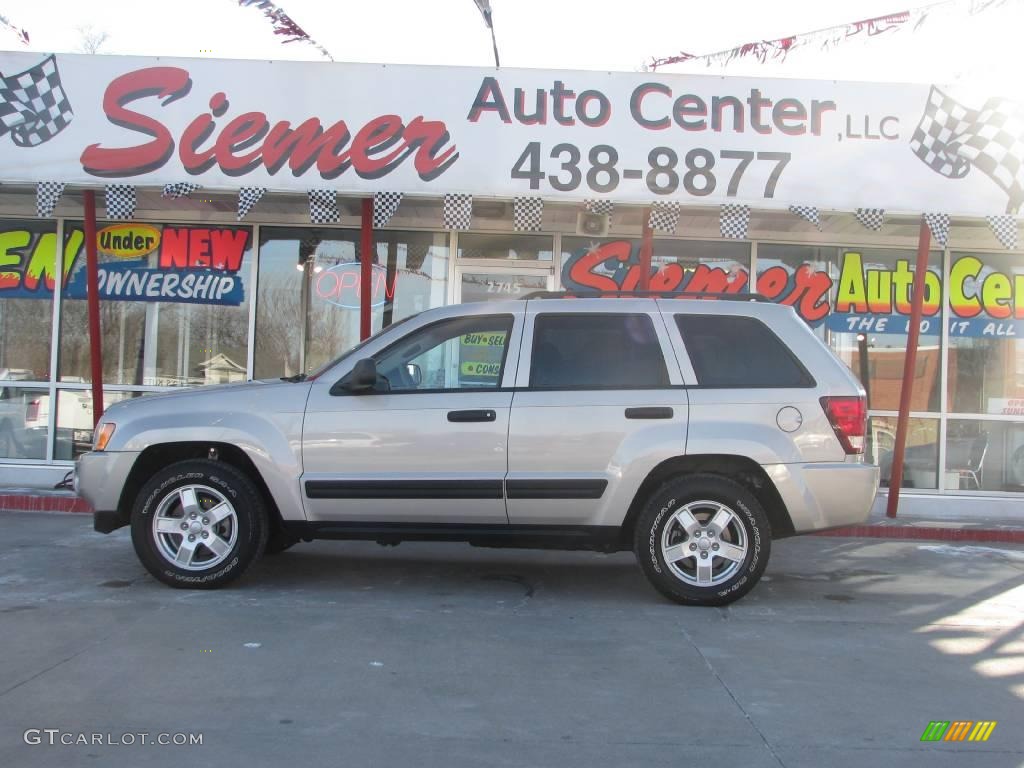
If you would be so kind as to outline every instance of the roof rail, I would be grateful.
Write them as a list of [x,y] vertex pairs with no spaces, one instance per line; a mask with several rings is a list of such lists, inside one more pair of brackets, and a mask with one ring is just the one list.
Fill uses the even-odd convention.
[[523,300],[575,298],[638,297],[646,297],[670,299],[709,299],[731,301],[754,302],[772,302],[772,300],[762,294],[754,293],[703,292],[682,293],[669,291],[614,290],[610,291],[599,290],[591,291],[567,291],[534,291],[519,298]]

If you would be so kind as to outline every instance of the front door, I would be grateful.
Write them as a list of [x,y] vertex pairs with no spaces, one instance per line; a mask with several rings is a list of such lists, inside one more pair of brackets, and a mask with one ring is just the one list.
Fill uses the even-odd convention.
[[458,271],[456,302],[461,303],[521,299],[531,293],[553,289],[553,277],[549,269],[527,269],[516,267],[504,267],[460,265]]
[[429,321],[411,320],[412,329],[391,345],[373,354],[380,380],[374,392],[330,394],[337,375],[316,381],[312,386],[304,421],[302,486],[308,520],[394,523],[507,524],[503,485],[507,467],[507,439],[513,383],[523,319],[521,306],[489,314],[479,314]]

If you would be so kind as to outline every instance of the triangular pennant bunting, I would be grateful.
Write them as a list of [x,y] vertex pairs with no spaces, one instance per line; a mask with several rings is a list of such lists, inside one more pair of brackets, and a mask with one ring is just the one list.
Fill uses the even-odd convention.
[[746,239],[748,230],[750,214],[750,206],[739,204],[723,204],[720,211],[720,231],[722,237],[736,239]]
[[613,212],[614,204],[612,200],[594,199],[588,199],[584,201],[584,209],[591,213],[610,216]]
[[651,229],[657,231],[671,234],[675,232],[678,223],[680,212],[680,202],[657,201],[652,204],[648,223]]
[[947,245],[950,225],[948,214],[938,213],[925,213],[924,218],[936,242],[943,247]]
[[469,194],[446,194],[444,198],[444,225],[446,229],[461,230],[467,230],[471,227],[473,203],[473,196]]
[[514,227],[516,231],[538,231],[542,229],[544,203],[542,197],[528,196],[516,196],[514,200]]
[[185,197],[189,197],[191,193],[199,189],[201,185],[194,183],[184,182],[178,183],[169,183],[164,186],[162,192],[162,197],[174,199],[179,199]]
[[790,212],[796,215],[814,225],[820,231],[821,227],[820,222],[819,212],[817,208],[812,206],[804,206],[794,205],[789,207]]
[[136,206],[136,189],[134,185],[120,184],[111,184],[105,187],[106,218],[111,219],[133,220]]
[[309,198],[310,216],[311,222],[317,224],[331,224],[336,223],[341,219],[337,201],[336,191],[332,190],[317,189],[308,191]]
[[399,192],[378,192],[374,194],[373,211],[373,228],[378,229],[386,226],[397,211],[403,197],[403,193]]
[[47,218],[51,216],[64,191],[65,184],[60,182],[39,182],[37,186],[37,216],[41,218]]
[[239,192],[237,219],[240,221],[245,218],[266,192],[266,188],[252,187],[242,187]]
[[985,217],[989,226],[995,236],[1006,249],[1015,250],[1017,246],[1017,235],[1018,227],[1016,219],[1013,215],[997,215]]
[[856,220],[863,226],[868,229],[879,232],[884,222],[885,209],[875,208],[858,208],[855,214]]

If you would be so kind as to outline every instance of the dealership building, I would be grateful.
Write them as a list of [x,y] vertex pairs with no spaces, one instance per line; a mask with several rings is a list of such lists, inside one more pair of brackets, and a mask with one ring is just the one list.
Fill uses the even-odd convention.
[[[177,389],[309,373],[359,342],[366,303],[373,332],[425,309],[456,303],[520,298],[542,290],[757,293],[792,306],[863,382],[870,402],[869,457],[881,465],[884,485],[892,462],[922,213],[945,214],[933,228],[905,454],[904,493],[946,503],[984,505],[1024,493],[1024,245],[1017,250],[1016,181],[952,142],[939,146],[951,110],[933,110],[935,87],[618,74],[57,56],[23,97],[36,113],[11,111],[0,151],[0,485],[45,486],[58,482],[89,443],[93,421],[84,197],[96,191],[103,403]],[[40,54],[0,54],[0,71],[8,81],[45,64]],[[956,116],[966,124],[986,119],[981,108]]]

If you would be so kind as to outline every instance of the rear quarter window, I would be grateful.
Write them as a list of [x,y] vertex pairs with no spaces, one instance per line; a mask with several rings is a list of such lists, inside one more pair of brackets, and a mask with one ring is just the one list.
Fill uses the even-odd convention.
[[675,319],[696,374],[698,386],[712,388],[802,388],[815,386],[814,379],[791,351],[768,326],[756,318],[735,316],[677,314]]

